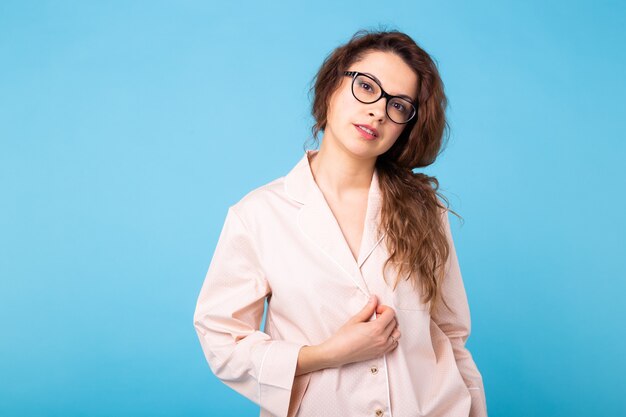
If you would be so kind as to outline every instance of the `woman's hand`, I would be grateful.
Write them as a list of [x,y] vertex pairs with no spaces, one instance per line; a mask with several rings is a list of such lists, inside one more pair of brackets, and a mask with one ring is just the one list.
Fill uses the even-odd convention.
[[[397,347],[397,341],[401,335],[397,327],[394,310],[387,305],[378,305],[377,296],[372,296],[364,308],[349,320],[332,336],[321,344],[312,346],[305,345],[300,349],[296,369],[296,376],[326,368],[335,367],[350,363],[377,358],[391,351]],[[375,311],[378,315],[374,321],[368,321]]]
[[[367,305],[359,312],[345,323],[334,335],[319,346],[323,351],[330,365],[335,367],[354,362],[367,360],[382,356],[396,348],[401,335],[398,329],[394,311],[391,307],[384,305],[378,305],[377,297],[372,295]],[[375,311],[378,315],[374,321],[368,321]]]

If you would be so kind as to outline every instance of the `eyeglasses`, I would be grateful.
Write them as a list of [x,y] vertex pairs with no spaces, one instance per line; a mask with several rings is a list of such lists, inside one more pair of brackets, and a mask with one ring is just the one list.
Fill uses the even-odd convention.
[[369,75],[355,71],[345,71],[344,75],[353,77],[351,89],[354,97],[359,101],[366,104],[374,103],[384,97],[387,99],[386,112],[389,119],[398,124],[403,124],[407,123],[417,115],[417,109],[413,102],[405,97],[397,96],[393,96],[385,92],[379,82]]

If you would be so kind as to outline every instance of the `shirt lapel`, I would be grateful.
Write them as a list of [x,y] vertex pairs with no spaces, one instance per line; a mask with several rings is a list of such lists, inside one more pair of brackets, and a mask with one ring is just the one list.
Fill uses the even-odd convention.
[[382,196],[380,190],[378,175],[378,170],[374,169],[368,196],[368,202],[362,239],[358,259],[358,267],[360,268],[374,250],[380,243],[386,234],[386,232],[382,232],[381,236],[377,236],[378,230],[378,226],[380,222],[382,202]]
[[285,190],[287,194],[302,205],[298,214],[297,224],[302,233],[352,280],[357,287],[366,294],[370,294],[368,290],[360,269],[365,261],[385,236],[376,237],[377,226],[380,219],[381,197],[376,169],[373,175],[368,196],[368,202],[363,233],[358,258],[356,262],[336,219],[314,179],[309,164],[308,155],[318,152],[309,150],[292,170],[287,175],[285,179]]

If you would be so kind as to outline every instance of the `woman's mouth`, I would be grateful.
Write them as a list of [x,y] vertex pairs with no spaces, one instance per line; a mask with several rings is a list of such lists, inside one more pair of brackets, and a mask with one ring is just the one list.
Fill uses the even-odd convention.
[[375,131],[364,126],[360,125],[354,125],[357,130],[361,135],[364,138],[368,140],[373,140],[377,138],[377,135]]

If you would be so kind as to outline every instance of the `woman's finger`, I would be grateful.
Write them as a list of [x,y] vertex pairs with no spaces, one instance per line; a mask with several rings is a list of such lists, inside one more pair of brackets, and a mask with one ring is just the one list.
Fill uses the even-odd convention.
[[396,348],[398,344],[398,339],[397,339],[391,335],[390,335],[387,341],[386,347],[385,349],[385,353],[390,351]]
[[397,326],[397,323],[395,319],[394,319],[388,323],[383,331],[383,335],[386,337],[389,337]]
[[393,336],[396,340],[400,339],[401,335],[401,333],[397,327],[396,327],[392,333],[391,336]]

